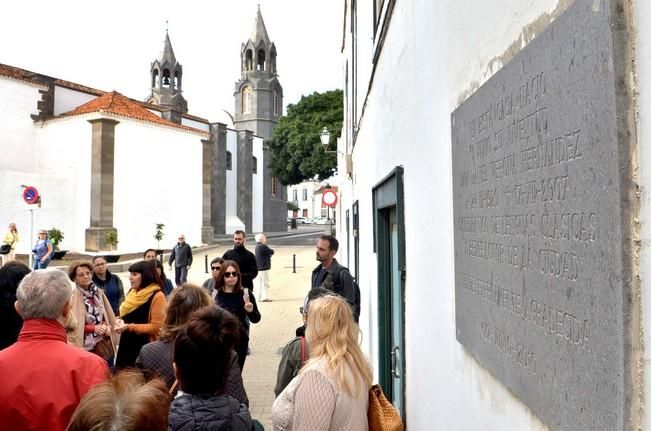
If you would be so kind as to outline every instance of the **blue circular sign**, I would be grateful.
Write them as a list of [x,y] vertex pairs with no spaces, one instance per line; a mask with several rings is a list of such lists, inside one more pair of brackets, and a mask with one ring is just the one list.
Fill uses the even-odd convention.
[[34,187],[30,186],[26,186],[23,192],[23,197],[24,201],[28,204],[34,204],[38,202],[39,195],[38,190]]

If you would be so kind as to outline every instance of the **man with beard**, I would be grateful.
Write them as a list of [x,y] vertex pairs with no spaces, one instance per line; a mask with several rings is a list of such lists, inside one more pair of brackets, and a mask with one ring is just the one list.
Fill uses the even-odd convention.
[[347,268],[339,264],[334,257],[337,253],[339,244],[336,238],[330,235],[324,235],[317,241],[316,252],[316,260],[322,263],[316,267],[312,272],[311,285],[312,288],[322,287],[332,291],[345,298],[352,308],[354,318],[357,323],[359,321],[360,307],[360,297],[359,288],[357,284]]
[[253,281],[256,277],[258,273],[257,263],[255,255],[250,251],[245,248],[245,232],[241,230],[235,230],[233,237],[234,245],[233,249],[226,251],[222,257],[225,260],[233,260],[239,265],[240,269],[242,284],[244,288],[248,288],[253,292]]

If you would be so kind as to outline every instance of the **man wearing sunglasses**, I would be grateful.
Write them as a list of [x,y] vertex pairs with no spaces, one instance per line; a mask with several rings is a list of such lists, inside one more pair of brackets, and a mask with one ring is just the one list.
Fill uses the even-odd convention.
[[233,235],[234,246],[233,249],[226,251],[222,257],[225,260],[233,260],[239,265],[243,287],[247,288],[253,291],[253,281],[258,274],[258,269],[255,255],[250,251],[245,248],[245,233],[241,230],[236,230]]

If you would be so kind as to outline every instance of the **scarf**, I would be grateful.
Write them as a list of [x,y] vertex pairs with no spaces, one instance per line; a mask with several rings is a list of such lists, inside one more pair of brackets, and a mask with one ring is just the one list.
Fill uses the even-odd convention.
[[[85,306],[86,312],[85,324],[100,325],[103,319],[102,312],[102,305],[99,298],[98,289],[95,284],[91,283],[87,290],[78,286],[78,288],[82,294],[83,302]],[[98,340],[96,339],[100,337],[93,332],[91,333],[85,333],[84,338],[84,348],[87,350],[92,350]]]
[[149,298],[155,293],[160,290],[160,286],[154,283],[142,289],[138,290],[131,288],[125,298],[124,302],[120,306],[119,310],[120,312],[120,316],[124,316],[130,313],[148,301]]

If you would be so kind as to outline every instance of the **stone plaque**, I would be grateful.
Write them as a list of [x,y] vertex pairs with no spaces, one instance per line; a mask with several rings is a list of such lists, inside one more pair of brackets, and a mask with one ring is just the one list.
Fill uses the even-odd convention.
[[452,113],[451,117],[454,212],[455,277],[457,341],[553,430],[625,430],[627,394],[627,298],[629,285],[624,275],[629,261],[626,226],[630,222],[625,204],[630,187],[626,179],[630,148],[617,117],[623,106],[615,80],[617,64],[610,1],[577,0],[516,56]]

